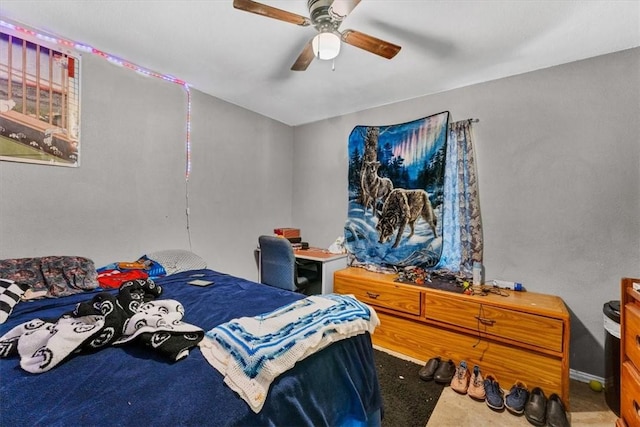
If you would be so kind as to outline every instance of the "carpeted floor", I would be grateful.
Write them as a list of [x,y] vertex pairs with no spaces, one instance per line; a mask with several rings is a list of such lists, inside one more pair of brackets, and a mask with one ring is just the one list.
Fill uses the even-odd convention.
[[396,427],[400,426],[407,427],[425,427],[444,387],[432,381],[428,382],[423,381],[417,376],[421,365],[396,357],[374,348],[374,355],[382,396],[384,408],[382,423],[383,427]]

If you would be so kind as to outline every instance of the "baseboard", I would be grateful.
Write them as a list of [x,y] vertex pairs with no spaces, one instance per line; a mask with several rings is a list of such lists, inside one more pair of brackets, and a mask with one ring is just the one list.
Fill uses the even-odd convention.
[[588,383],[593,380],[599,381],[603,385],[605,381],[603,377],[600,377],[580,371],[574,370],[575,369],[570,369],[570,379],[585,383]]

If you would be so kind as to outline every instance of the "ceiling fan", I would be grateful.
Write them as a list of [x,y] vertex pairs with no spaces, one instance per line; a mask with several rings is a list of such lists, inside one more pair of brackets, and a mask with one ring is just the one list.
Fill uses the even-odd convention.
[[234,0],[234,8],[301,26],[314,26],[318,32],[305,46],[290,70],[301,71],[306,70],[314,58],[329,60],[334,58],[339,54],[341,41],[388,59],[392,58],[400,51],[401,47],[392,43],[374,37],[361,32],[349,29],[342,31],[337,31],[342,22],[362,0],[307,0],[310,18],[250,0]]

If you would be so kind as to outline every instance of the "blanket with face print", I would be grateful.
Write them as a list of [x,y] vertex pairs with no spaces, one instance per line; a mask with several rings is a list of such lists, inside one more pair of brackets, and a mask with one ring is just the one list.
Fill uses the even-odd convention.
[[40,373],[48,371],[75,354],[93,352],[110,345],[130,343],[138,343],[149,346],[154,350],[173,361],[179,360],[187,355],[190,348],[196,345],[204,335],[202,329],[181,321],[184,311],[181,304],[174,300],[156,300],[163,290],[150,279],[139,279],[123,283],[117,295],[106,292],[97,293],[90,301],[79,303],[72,312],[66,313],[56,320],[34,319],[15,327],[0,338],[0,357],[20,356],[20,367],[31,373]]

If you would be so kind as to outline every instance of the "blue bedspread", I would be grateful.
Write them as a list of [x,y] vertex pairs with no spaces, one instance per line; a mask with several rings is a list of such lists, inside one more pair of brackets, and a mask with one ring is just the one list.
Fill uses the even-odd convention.
[[[147,348],[135,346],[109,347],[92,354],[77,354],[45,374],[30,374],[20,369],[18,358],[0,359],[0,426],[44,425],[51,426],[226,426],[230,425],[331,426],[376,423],[371,414],[379,413],[381,401],[369,334],[363,334],[336,343],[296,364],[293,369],[277,378],[272,385],[267,402],[260,413],[255,414],[243,400],[223,383],[222,377],[204,358],[196,347],[187,358],[171,364]],[[155,281],[165,289],[161,297],[179,300],[185,308],[184,321],[206,330],[235,318],[258,315],[299,299],[303,296],[209,270],[195,270],[169,276]],[[18,304],[7,322],[0,326],[0,336],[15,326],[34,318],[55,318],[74,308],[75,304],[92,298],[93,292]],[[215,281],[210,287],[197,287],[185,283],[196,278]]]

